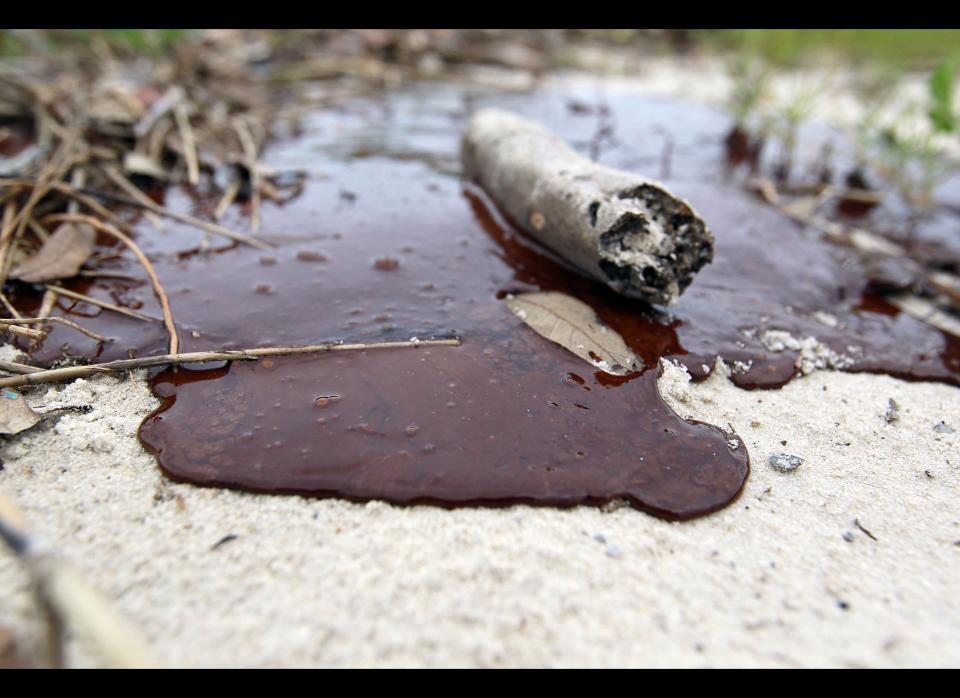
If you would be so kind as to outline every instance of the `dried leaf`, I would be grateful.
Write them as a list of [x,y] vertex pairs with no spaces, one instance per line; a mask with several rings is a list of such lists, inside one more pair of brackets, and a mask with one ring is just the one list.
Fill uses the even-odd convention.
[[621,336],[601,322],[589,306],[573,297],[557,292],[536,292],[507,297],[507,306],[525,323],[542,336],[562,346],[605,372],[615,375],[625,375],[643,368],[643,362],[629,349]]
[[115,95],[109,94],[105,95],[101,94],[94,99],[89,111],[89,116],[95,120],[109,123],[131,125],[135,124],[141,116],[133,110],[129,102]]
[[40,421],[41,417],[28,406],[22,396],[17,392],[8,388],[2,388],[0,392],[0,434],[15,434],[31,427]]
[[46,240],[39,251],[21,263],[11,272],[10,276],[26,282],[34,283],[74,277],[94,251],[96,233],[92,227],[84,224],[64,223]]
[[782,206],[782,209],[789,215],[794,218],[803,221],[808,221],[815,213],[818,206],[821,202],[820,197],[814,196],[799,197],[789,203]]
[[153,159],[143,154],[131,151],[125,154],[123,164],[124,168],[128,174],[147,176],[155,179],[162,180],[169,179],[166,171]]

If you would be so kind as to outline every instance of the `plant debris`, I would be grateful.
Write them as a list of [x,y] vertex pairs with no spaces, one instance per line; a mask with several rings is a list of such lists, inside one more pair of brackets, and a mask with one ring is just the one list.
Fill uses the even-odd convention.
[[33,426],[41,420],[40,416],[27,405],[22,395],[16,391],[3,387],[0,391],[0,434],[16,434]]
[[226,544],[238,539],[240,537],[235,534],[228,534],[224,536],[211,546],[210,550],[212,551],[216,550]]
[[878,539],[872,532],[867,529],[859,522],[858,518],[853,519],[853,523],[857,528],[871,539],[877,541]]
[[643,369],[643,363],[626,344],[621,336],[601,322],[589,306],[573,297],[559,292],[535,292],[508,296],[506,302],[511,311],[532,329],[542,336],[556,343],[605,372],[614,375],[626,375]]
[[19,264],[10,274],[10,278],[33,283],[70,278],[76,275],[93,253],[97,233],[90,225],[65,223],[60,225],[50,237],[44,241],[39,251]]
[[93,375],[142,368],[214,361],[255,360],[261,357],[313,353],[441,346],[458,346],[462,343],[460,338],[432,339],[413,339],[406,341],[355,343],[331,342],[313,345],[290,347],[266,347],[262,348],[160,355],[95,364],[81,365],[24,373],[20,375],[0,379],[0,389],[7,387],[55,382]]

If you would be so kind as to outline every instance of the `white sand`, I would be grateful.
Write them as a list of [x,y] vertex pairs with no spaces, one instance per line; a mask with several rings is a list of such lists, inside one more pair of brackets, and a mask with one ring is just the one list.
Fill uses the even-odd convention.
[[[943,385],[906,383],[886,377],[817,372],[776,391],[742,392],[719,373],[702,385],[688,385],[685,372],[668,365],[660,388],[678,413],[733,427],[743,436],[755,463],[741,500],[722,512],[693,522],[670,524],[625,507],[608,513],[591,507],[562,510],[528,508],[448,510],[253,495],[167,483],[134,438],[140,418],[155,404],[141,381],[100,378],[36,394],[30,401],[45,408],[93,404],[90,414],[63,413],[52,429],[24,435],[3,447],[0,485],[20,501],[38,531],[58,546],[143,629],[164,663],[179,666],[565,666],[572,665],[843,666],[960,665],[960,504],[960,390]],[[36,618],[25,575],[11,555],[0,555],[0,625],[15,627],[23,644],[37,636]],[[776,450],[805,458],[797,472],[778,474],[765,461]],[[72,645],[71,662],[96,664],[82,643]],[[888,425],[882,416],[890,397],[900,405],[900,420]],[[942,418],[959,432],[945,435],[932,429]],[[228,533],[239,537],[215,550],[210,548]],[[853,524],[855,518],[879,539],[871,540]]]
[[[0,444],[0,487],[17,497],[38,532],[56,545],[144,631],[164,664],[176,666],[960,666],[960,390],[939,384],[910,384],[882,376],[815,372],[778,391],[749,392],[736,389],[720,371],[700,386],[687,384],[685,373],[668,365],[660,389],[678,413],[733,428],[744,438],[755,464],[742,498],[724,511],[689,523],[668,523],[628,508],[454,510],[254,495],[167,483],[135,437],[140,420],[155,404],[142,381],[99,378],[32,394],[29,400],[40,409],[92,404],[91,413],[61,412],[51,429],[38,428]],[[37,616],[25,574],[14,558],[0,549],[0,627],[12,627],[23,650],[39,639]],[[767,457],[782,450],[805,459],[799,470],[784,475],[768,466]],[[97,665],[84,642],[72,642],[68,660],[75,665]],[[681,84],[658,68],[648,71],[646,88]],[[882,416],[891,397],[900,405],[900,420],[888,425]],[[933,430],[942,419],[957,431],[951,435]],[[878,539],[873,541],[854,524],[855,518]],[[211,550],[228,533],[238,538]]]

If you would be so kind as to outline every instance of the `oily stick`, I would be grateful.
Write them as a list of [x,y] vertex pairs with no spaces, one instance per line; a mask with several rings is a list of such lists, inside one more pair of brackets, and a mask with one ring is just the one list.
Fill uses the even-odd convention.
[[10,326],[16,324],[26,324],[53,323],[61,324],[100,342],[109,342],[110,339],[82,327],[68,319],[56,316],[41,316],[29,318],[0,318],[0,326]]
[[134,310],[113,304],[66,288],[61,286],[45,285],[45,288],[54,290],[58,295],[62,295],[76,300],[84,302],[121,314],[140,320],[150,322],[156,321],[157,319]]
[[[262,241],[231,230],[221,225],[200,219],[190,215],[176,212],[153,203],[149,205],[142,201],[134,199],[128,199],[120,202],[146,208],[156,214],[200,229],[212,234],[217,235],[263,249],[269,249],[270,245]],[[104,171],[112,181],[130,194],[128,187],[129,182],[124,182],[122,178],[116,176],[116,171],[111,168],[104,168]],[[116,200],[120,198],[97,192],[95,195]]]
[[11,373],[19,374],[36,373],[45,369],[15,362],[0,360],[0,370],[1,370]]
[[6,332],[14,335],[21,336],[40,341],[46,338],[46,333],[40,330],[36,330],[13,324],[0,324],[0,332]]
[[196,352],[163,355],[114,361],[100,364],[82,365],[41,371],[18,376],[0,379],[0,387],[7,387],[54,382],[104,373],[157,366],[214,361],[255,360],[262,357],[326,352],[445,346],[459,346],[462,341],[458,338],[366,343],[344,343],[334,342],[294,347],[267,347],[251,349]]

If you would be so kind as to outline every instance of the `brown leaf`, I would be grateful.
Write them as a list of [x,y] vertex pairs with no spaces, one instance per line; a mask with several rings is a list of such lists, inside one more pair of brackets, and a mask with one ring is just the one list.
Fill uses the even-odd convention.
[[148,156],[132,151],[125,154],[123,164],[124,168],[128,174],[145,176],[160,180],[165,180],[169,177],[160,164]]
[[26,403],[23,397],[17,392],[8,388],[1,388],[0,393],[0,434],[15,434],[31,427],[40,421],[41,417],[32,410]]
[[615,375],[624,375],[643,369],[643,362],[629,348],[620,335],[602,323],[590,307],[577,299],[559,292],[536,292],[509,296],[506,301],[509,308],[530,327],[542,336],[562,346],[605,372]]
[[23,281],[34,283],[74,277],[93,252],[96,237],[96,233],[92,227],[82,224],[64,223],[51,235],[38,252],[27,259],[11,272],[11,278],[18,278]]

